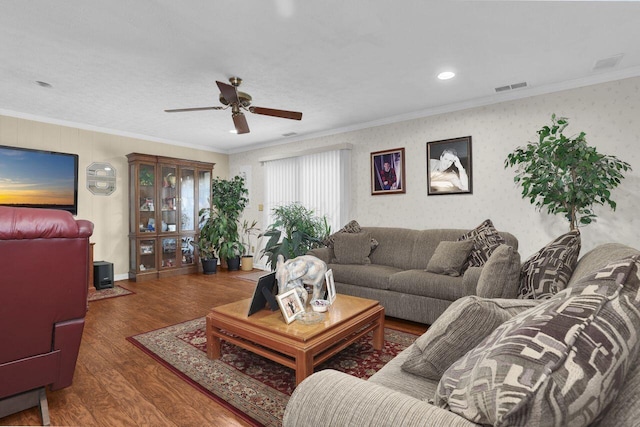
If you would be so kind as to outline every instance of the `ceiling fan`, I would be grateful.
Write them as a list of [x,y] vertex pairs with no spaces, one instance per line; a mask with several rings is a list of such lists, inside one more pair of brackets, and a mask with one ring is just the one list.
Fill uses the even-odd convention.
[[270,116],[297,120],[301,120],[302,116],[301,112],[290,111],[259,107],[251,106],[252,97],[248,94],[237,90],[243,79],[236,77],[231,77],[229,80],[231,84],[216,81],[220,91],[219,102],[225,106],[200,107],[163,110],[166,112],[182,112],[208,110],[224,110],[228,108],[232,108],[232,117],[236,130],[238,134],[244,134],[250,132],[247,121],[244,114],[241,110],[249,111],[251,113]]

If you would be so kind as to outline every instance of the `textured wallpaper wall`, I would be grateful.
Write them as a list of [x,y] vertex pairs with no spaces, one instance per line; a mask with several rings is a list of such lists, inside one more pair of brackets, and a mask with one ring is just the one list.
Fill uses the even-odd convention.
[[[539,212],[527,201],[523,200],[513,182],[514,170],[502,167],[507,154],[517,147],[536,139],[536,131],[549,122],[552,113],[570,118],[570,124],[565,133],[586,132],[588,142],[604,154],[615,155],[631,164],[634,169],[612,195],[618,206],[615,213],[606,208],[597,209],[598,222],[582,229],[583,253],[601,243],[615,241],[640,248],[640,226],[637,214],[640,210],[640,119],[640,78],[633,78],[439,115],[231,155],[228,163],[231,175],[243,168],[250,168],[252,176],[252,210],[245,215],[262,221],[262,213],[256,210],[263,199],[262,170],[258,159],[268,155],[342,143],[353,143],[352,164],[352,196],[351,216],[363,225],[394,226],[413,228],[472,228],[489,217],[498,229],[510,231],[519,239],[523,260],[551,240],[568,230],[568,224],[563,218]],[[426,161],[426,142],[464,136],[472,135],[473,177],[473,194],[427,196]],[[406,149],[406,194],[372,196],[370,189],[370,152],[401,147]]]

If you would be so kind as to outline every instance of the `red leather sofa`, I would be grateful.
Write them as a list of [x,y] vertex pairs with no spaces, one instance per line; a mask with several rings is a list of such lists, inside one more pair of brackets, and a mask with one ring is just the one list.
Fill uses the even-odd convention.
[[93,231],[93,224],[85,220],[76,220],[69,212],[45,209],[0,207],[0,417],[44,402],[43,421],[47,425],[48,417],[44,387],[49,386],[51,391],[71,386],[81,340],[87,308],[87,295],[89,275],[89,239]]

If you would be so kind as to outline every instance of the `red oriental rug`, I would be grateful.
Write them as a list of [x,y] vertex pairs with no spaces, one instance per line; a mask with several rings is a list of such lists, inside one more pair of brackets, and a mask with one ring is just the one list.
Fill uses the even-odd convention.
[[[281,426],[285,407],[295,386],[295,374],[293,370],[254,354],[227,342],[222,341],[222,357],[218,360],[209,360],[206,355],[205,318],[200,318],[127,338],[132,343],[196,388],[255,425]],[[364,337],[318,367],[315,371],[331,368],[365,379],[370,377],[400,352],[414,342],[418,336],[385,328],[385,343],[382,351],[377,351],[372,348],[370,335]]]

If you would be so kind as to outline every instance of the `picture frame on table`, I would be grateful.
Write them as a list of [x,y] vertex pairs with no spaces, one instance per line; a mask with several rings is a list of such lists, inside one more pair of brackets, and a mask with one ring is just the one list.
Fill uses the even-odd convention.
[[334,278],[332,269],[330,269],[325,273],[325,277],[327,289],[327,299],[330,305],[335,301],[336,297],[336,292]]
[[405,148],[397,148],[395,149],[373,152],[371,154],[371,195],[393,194],[406,193],[405,170]]
[[295,320],[297,315],[305,311],[304,306],[302,302],[295,289],[290,290],[276,296],[277,301],[283,315],[285,322],[288,324]]
[[427,173],[427,181],[428,195],[472,194],[472,140],[471,136],[467,136],[437,141],[427,142],[426,147]]

